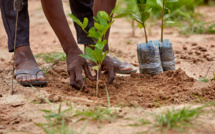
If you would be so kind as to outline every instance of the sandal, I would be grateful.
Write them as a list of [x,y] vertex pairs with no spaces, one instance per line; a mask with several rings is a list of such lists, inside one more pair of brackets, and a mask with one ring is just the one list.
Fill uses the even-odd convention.
[[[47,85],[47,81],[29,81],[27,82],[18,82],[20,85],[25,86],[46,86]],[[15,71],[15,77],[18,75],[22,74],[26,74],[35,75],[35,77],[38,73],[38,72],[42,71],[38,68],[37,68],[33,70],[21,70]]]

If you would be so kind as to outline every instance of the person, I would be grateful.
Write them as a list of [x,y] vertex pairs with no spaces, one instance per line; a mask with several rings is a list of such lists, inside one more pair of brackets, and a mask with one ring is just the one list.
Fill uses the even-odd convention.
[[[79,56],[82,52],[78,47],[75,41],[68,24],[63,10],[62,2],[59,0],[54,1],[52,0],[41,0],[42,5],[46,16],[49,22],[56,34],[66,54],[67,58],[68,73],[70,74],[70,85],[78,89],[82,87],[83,83],[82,74],[82,70],[84,70],[86,75],[89,79],[94,80],[89,70],[86,60]],[[24,0],[24,4],[22,9],[19,14],[18,32],[17,41],[17,46],[15,51],[16,61],[16,73],[15,75],[18,82],[23,85],[28,85],[30,84],[35,85],[42,85],[47,83],[43,72],[39,69],[34,57],[30,48],[29,37],[29,17],[27,7],[28,9],[28,1]],[[93,0],[85,0],[81,1],[77,0],[70,0],[70,6],[73,13],[81,20],[85,17],[88,17],[89,21],[88,29],[93,26],[93,12],[95,13],[101,10],[106,10],[109,14],[114,7],[116,2],[115,0],[105,0],[103,1],[95,0],[94,5],[94,11],[92,8],[93,4]],[[1,9],[3,22],[8,36],[8,44],[9,52],[13,52],[13,45],[15,26],[15,13],[13,10],[13,0],[9,0],[5,1],[4,0],[0,0]],[[108,85],[112,83],[115,77],[115,70],[119,70],[127,67],[127,65],[123,63],[114,63],[112,59],[108,56],[104,60],[102,67],[106,69],[109,75]],[[86,36],[86,34],[75,24],[76,29],[78,37],[78,43],[87,45],[91,44],[92,40]],[[106,45],[104,50],[109,50],[108,45]],[[109,33],[106,37],[108,38]]]

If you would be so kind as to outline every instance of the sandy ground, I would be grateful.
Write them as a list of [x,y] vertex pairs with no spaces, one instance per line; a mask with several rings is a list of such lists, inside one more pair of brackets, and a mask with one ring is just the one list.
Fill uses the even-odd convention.
[[[137,118],[146,116],[144,111],[155,113],[161,111],[167,107],[171,107],[175,106],[180,107],[192,103],[212,101],[215,100],[215,82],[211,81],[205,84],[196,80],[205,75],[209,67],[212,66],[208,74],[208,78],[212,78],[215,67],[215,35],[206,34],[192,35],[188,36],[180,35],[177,28],[167,28],[165,31],[165,38],[170,39],[173,44],[175,54],[177,70],[163,73],[154,77],[148,76],[144,76],[140,74],[134,74],[130,76],[118,76],[113,85],[109,86],[110,101],[113,106],[122,110],[126,117],[132,117]],[[42,129],[34,124],[37,123],[46,122],[40,109],[48,109],[52,107],[42,99],[41,95],[45,96],[51,101],[55,101],[54,105],[58,106],[61,101],[65,101],[72,102],[76,109],[81,109],[89,107],[107,106],[107,99],[104,85],[101,81],[99,95],[97,98],[94,93],[95,83],[86,80],[90,90],[87,92],[82,92],[78,93],[78,91],[69,86],[69,78],[66,70],[66,66],[65,62],[61,62],[51,68],[47,75],[49,83],[47,87],[34,89],[29,87],[23,87],[16,83],[15,86],[15,95],[9,95],[11,84],[11,79],[12,61],[11,63],[12,54],[8,53],[7,44],[7,37],[3,27],[2,21],[0,20],[0,85],[0,134],[3,133],[19,134],[24,133],[44,133]],[[44,15],[39,1],[29,1],[29,10],[31,22],[30,27],[30,40],[33,53],[36,54],[51,52],[63,52],[58,40],[48,23]],[[110,36],[110,50],[111,54],[116,56],[121,59],[129,62],[138,67],[136,51],[136,44],[140,43],[144,41],[144,34],[142,30],[137,29],[135,38],[131,36],[131,30],[130,23],[123,19],[118,19],[113,25]],[[111,123],[107,123],[101,124],[93,122],[89,122],[85,132],[108,134],[124,134],[126,133],[131,134],[148,130],[150,127],[132,127],[127,125],[133,121],[127,121],[118,119]],[[215,133],[215,115],[210,115],[204,117],[205,127],[192,129],[189,131],[192,133]],[[203,7],[198,10],[203,14],[206,21],[215,21],[214,17],[215,7]],[[155,25],[150,28],[149,40],[155,40],[159,39],[160,35],[159,25]],[[73,33],[75,33],[72,20],[68,16],[68,20]],[[66,14],[70,13],[68,4],[65,1],[64,5]],[[40,67],[48,65],[40,59],[37,59]],[[76,124],[77,131],[81,129],[81,124]],[[63,109],[69,106],[63,103]],[[168,133],[176,133],[174,130]],[[79,47],[83,50],[83,45]],[[32,101],[37,102],[32,104]]]

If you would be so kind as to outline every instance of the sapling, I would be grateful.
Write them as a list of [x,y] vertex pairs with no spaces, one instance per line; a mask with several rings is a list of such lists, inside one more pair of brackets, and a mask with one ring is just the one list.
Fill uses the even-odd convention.
[[138,11],[136,12],[129,12],[129,11],[116,16],[113,18],[118,18],[123,17],[128,15],[134,20],[137,22],[138,22],[138,26],[140,29],[144,28],[145,38],[147,44],[148,42],[148,38],[146,28],[146,20],[148,20],[150,16],[150,13],[151,9],[147,11],[146,6],[147,0],[136,0],[137,8],[138,6]]
[[[163,30],[165,27],[164,22],[164,18],[165,8],[167,10],[170,15],[171,11],[171,10],[165,6],[165,2],[176,2],[179,0],[162,0],[164,1],[160,0],[156,0],[157,4],[162,8],[162,16],[161,31],[161,42],[163,42]],[[166,21],[166,23],[175,23],[171,21],[170,21]]]
[[111,17],[114,11],[114,9],[109,16],[105,11],[100,11],[97,13],[97,17],[94,17],[95,23],[94,22],[94,27],[90,28],[88,32],[84,29],[88,26],[88,19],[86,18],[85,17],[83,23],[72,14],[69,15],[73,20],[75,22],[87,33],[88,37],[91,37],[95,43],[95,45],[91,44],[90,46],[93,48],[87,47],[86,48],[86,52],[87,53],[79,55],[82,57],[90,60],[96,64],[97,65],[93,67],[97,72],[97,76],[96,91],[96,95],[98,94],[99,76],[99,72],[101,68],[103,60],[104,60],[107,54],[107,50],[106,52],[103,52],[103,49],[106,44],[107,44],[107,40],[105,39],[105,35],[108,30],[113,23],[112,19]]

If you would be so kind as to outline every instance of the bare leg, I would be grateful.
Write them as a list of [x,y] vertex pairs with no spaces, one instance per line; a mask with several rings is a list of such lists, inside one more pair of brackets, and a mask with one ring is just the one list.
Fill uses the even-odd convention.
[[[23,46],[16,48],[16,49],[15,53],[16,57],[15,65],[16,71],[23,70],[33,70],[37,68],[38,68],[38,66],[35,60],[31,50],[29,46]],[[16,79],[20,82],[38,81],[44,81],[46,80],[42,71],[41,71],[37,73],[37,76],[28,74],[20,74],[16,76]]]
[[[24,4],[22,9],[19,13],[19,18],[17,30],[17,38],[16,42],[17,42],[16,46],[15,55],[16,56],[15,67],[16,71],[20,71],[22,70],[26,72],[27,71],[31,71],[37,68],[38,68],[37,64],[35,60],[29,45],[30,45],[29,40],[29,24],[28,5],[28,0],[23,0]],[[4,27],[6,31],[8,38],[8,44],[9,52],[14,52],[14,41],[15,29],[16,13],[13,8],[13,4],[14,0],[0,0],[0,5],[3,23],[4,23]],[[38,81],[45,81],[45,79],[44,75],[41,71],[36,74],[38,75],[25,74],[21,74],[21,73],[16,76],[17,81],[21,82]]]

